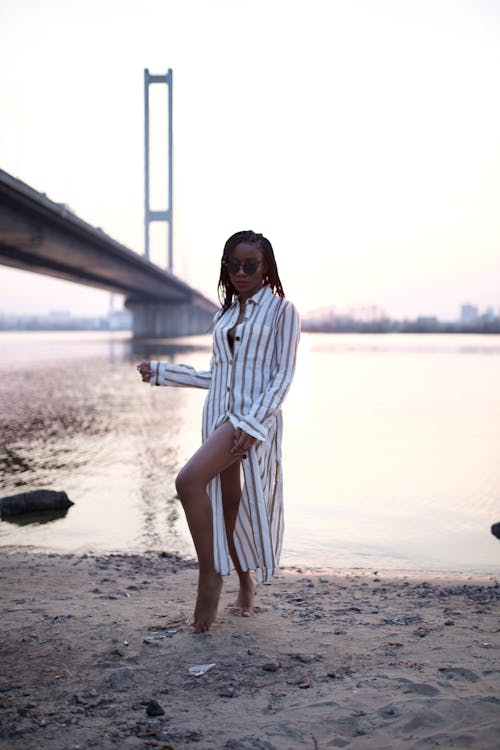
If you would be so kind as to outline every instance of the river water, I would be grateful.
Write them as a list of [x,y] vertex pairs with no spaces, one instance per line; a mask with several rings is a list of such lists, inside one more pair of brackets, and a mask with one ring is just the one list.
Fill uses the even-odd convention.
[[[491,524],[500,520],[500,337],[473,335],[380,335],[302,334],[296,378],[284,408],[285,536],[282,563],[336,569],[500,572],[500,542],[489,533]],[[18,546],[49,550],[83,552],[166,550],[194,556],[181,506],[175,496],[174,478],[180,467],[199,444],[202,404],[206,393],[194,389],[152,388],[141,383],[134,363],[144,356],[188,363],[205,370],[211,353],[209,336],[136,345],[127,334],[89,333],[17,333],[0,333],[0,475],[2,496],[34,488],[64,489],[75,503],[65,515],[55,518],[24,516],[0,523],[0,547]]]

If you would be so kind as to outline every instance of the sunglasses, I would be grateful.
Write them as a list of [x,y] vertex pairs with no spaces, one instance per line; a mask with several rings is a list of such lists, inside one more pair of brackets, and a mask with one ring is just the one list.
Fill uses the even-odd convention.
[[231,259],[223,262],[228,271],[232,275],[236,275],[239,271],[241,267],[241,269],[245,275],[250,276],[256,273],[257,269],[263,264],[263,261],[252,260],[248,260],[241,264],[238,261]]

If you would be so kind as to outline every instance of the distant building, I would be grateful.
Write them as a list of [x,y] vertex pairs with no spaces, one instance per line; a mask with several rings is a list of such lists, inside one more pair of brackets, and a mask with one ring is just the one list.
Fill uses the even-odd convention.
[[479,317],[478,307],[470,304],[465,304],[461,306],[461,310],[460,321],[463,323],[473,323],[477,321]]
[[47,318],[55,323],[67,323],[72,317],[70,312],[66,310],[51,310],[48,314]]
[[128,330],[132,328],[132,313],[126,309],[120,310],[114,310],[110,312],[108,316],[109,326],[110,330]]
[[484,316],[486,320],[490,321],[494,320],[496,316],[495,315],[494,309],[492,306],[488,306],[485,311]]

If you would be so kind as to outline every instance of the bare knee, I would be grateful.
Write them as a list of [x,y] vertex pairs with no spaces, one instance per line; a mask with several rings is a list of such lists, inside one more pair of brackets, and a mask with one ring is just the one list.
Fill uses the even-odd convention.
[[196,472],[186,466],[181,469],[181,470],[177,476],[175,482],[176,489],[181,502],[189,499],[193,494],[198,492],[204,488],[202,484],[197,476]]

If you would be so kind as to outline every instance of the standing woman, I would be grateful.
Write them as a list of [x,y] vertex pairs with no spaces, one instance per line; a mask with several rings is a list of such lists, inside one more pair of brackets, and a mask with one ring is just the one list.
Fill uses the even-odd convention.
[[282,419],[281,406],[292,381],[300,329],[299,317],[292,303],[285,299],[271,244],[265,237],[252,231],[242,231],[231,236],[224,246],[218,289],[222,309],[216,314],[213,338],[213,352],[209,371],[198,371],[186,365],[142,361],[137,366],[143,381],[156,385],[188,386],[208,389],[203,412],[202,445],[180,472],[176,480],[176,488],[185,512],[199,562],[198,592],[194,616],[195,632],[207,632],[215,620],[222,587],[222,575],[229,574],[233,566],[239,577],[239,593],[233,612],[248,617],[252,612],[256,586],[251,571],[255,571],[257,582],[268,582],[278,568],[283,535],[282,469],[281,462]]

